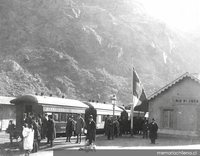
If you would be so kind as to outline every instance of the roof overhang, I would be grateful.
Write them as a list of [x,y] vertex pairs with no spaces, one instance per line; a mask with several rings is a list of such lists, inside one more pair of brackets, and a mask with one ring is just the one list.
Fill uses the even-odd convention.
[[16,98],[10,101],[10,103],[18,104],[19,103],[23,102],[38,103],[37,97],[33,95],[29,94],[27,95],[18,96],[17,98]]

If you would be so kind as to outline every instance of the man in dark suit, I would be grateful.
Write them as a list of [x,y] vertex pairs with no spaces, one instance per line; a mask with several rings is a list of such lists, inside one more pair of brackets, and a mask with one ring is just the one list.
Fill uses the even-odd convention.
[[158,125],[155,123],[155,119],[153,118],[152,117],[152,121],[149,125],[149,137],[151,140],[151,144],[155,144],[155,141],[157,138]]
[[93,117],[91,114],[89,117],[88,132],[89,145],[92,145],[95,140],[96,130],[96,124],[94,120],[93,121]]
[[47,126],[48,120],[48,116],[49,115],[45,114],[42,120],[42,139],[45,139],[47,135]]
[[107,124],[107,139],[110,140],[111,138],[109,137],[112,137],[113,140],[113,122],[109,116],[107,119],[106,126]]
[[149,137],[148,136],[148,128],[149,128],[147,120],[146,119],[143,125],[142,125],[143,139],[147,138],[146,139]]
[[108,132],[108,129],[107,120],[109,117],[109,115],[107,115],[105,119],[104,128],[105,135],[107,136]]
[[55,121],[53,120],[53,116],[52,115],[48,115],[47,131],[47,143],[50,143],[51,147],[53,147],[54,139],[56,138],[56,134]]

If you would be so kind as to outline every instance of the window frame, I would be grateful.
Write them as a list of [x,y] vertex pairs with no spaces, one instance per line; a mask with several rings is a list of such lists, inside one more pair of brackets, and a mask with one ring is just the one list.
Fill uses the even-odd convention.
[[[57,122],[59,122],[59,112],[52,112],[54,121]],[[55,119],[56,113],[58,115],[57,118],[57,120]]]
[[[177,129],[177,114],[178,108],[174,107],[160,107],[160,128],[163,129]],[[172,111],[172,117],[171,122],[172,120],[172,126],[170,127],[165,127],[164,118],[164,111]]]
[[[67,120],[67,113],[63,112],[61,112],[60,115],[60,122],[66,122]],[[65,116],[63,121],[63,119],[62,119],[63,115]]]
[[163,128],[167,128],[168,129],[169,128],[170,129],[174,127],[173,124],[174,126],[173,116],[174,112],[173,111],[175,110],[169,109],[163,109]]

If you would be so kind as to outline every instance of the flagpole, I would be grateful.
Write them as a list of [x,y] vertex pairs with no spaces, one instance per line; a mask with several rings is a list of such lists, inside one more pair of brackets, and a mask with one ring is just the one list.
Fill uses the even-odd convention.
[[134,120],[133,122],[134,113],[134,109],[138,104],[139,101],[141,101],[141,102],[145,100],[146,100],[146,96],[144,90],[144,89],[141,83],[133,65],[133,59],[131,55],[131,59],[132,69],[131,67],[132,72],[131,70],[132,76],[132,81],[131,85],[132,89],[132,96],[131,94],[133,102],[131,105],[131,127],[130,131],[131,129],[130,133],[131,131],[131,136],[133,136],[133,131],[134,125],[133,127],[134,123],[133,124]]
[[[131,136],[133,136],[133,121],[134,109],[133,105],[134,105],[134,101],[132,101],[133,103],[131,103]],[[132,71],[133,69],[133,58],[131,55],[131,73],[132,73],[131,80],[131,86],[132,94],[131,92],[132,100],[134,100],[133,97],[133,71]]]
[[131,136],[133,136],[133,112],[134,114],[133,110],[134,112],[133,104],[132,102],[131,105]]

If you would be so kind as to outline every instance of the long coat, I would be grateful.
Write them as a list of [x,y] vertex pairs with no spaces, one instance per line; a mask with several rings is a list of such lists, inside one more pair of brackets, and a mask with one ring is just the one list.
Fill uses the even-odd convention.
[[71,119],[67,121],[66,128],[66,135],[67,137],[71,137],[72,135],[73,130],[74,132],[74,128],[73,121]]
[[155,123],[150,123],[149,126],[149,138],[152,139],[157,139],[157,137],[158,125]]
[[35,141],[40,141],[41,139],[41,129],[40,125],[36,122],[34,120],[33,125],[34,133],[34,137]]
[[48,120],[47,127],[47,137],[50,139],[48,140],[53,140],[56,138],[56,134],[55,121],[53,119],[49,119],[51,120]]
[[104,126],[105,135],[109,134],[108,133],[108,129],[107,120],[108,118],[106,116]]
[[11,123],[13,124],[9,124],[8,129],[7,127],[6,132],[10,134],[10,140],[14,135],[14,131],[16,127],[15,124]]
[[85,122],[83,118],[81,117],[77,120],[76,127],[76,134],[81,134],[82,133],[82,129],[85,125]]
[[42,138],[44,139],[46,137],[47,133],[47,128],[48,120],[44,117],[42,121],[42,128],[41,126],[42,130]]
[[147,132],[149,127],[148,123],[144,123],[142,126],[142,130],[143,132]]
[[88,130],[87,133],[87,137],[89,140],[89,142],[91,145],[92,141],[95,141],[96,129],[96,124],[94,120],[93,120],[89,122],[87,130]]
[[112,135],[113,129],[113,122],[109,117],[106,122],[107,134],[111,133]]
[[30,128],[27,128],[23,127],[22,135],[23,137],[23,149],[26,150],[32,150],[33,149],[34,135],[34,130]]

